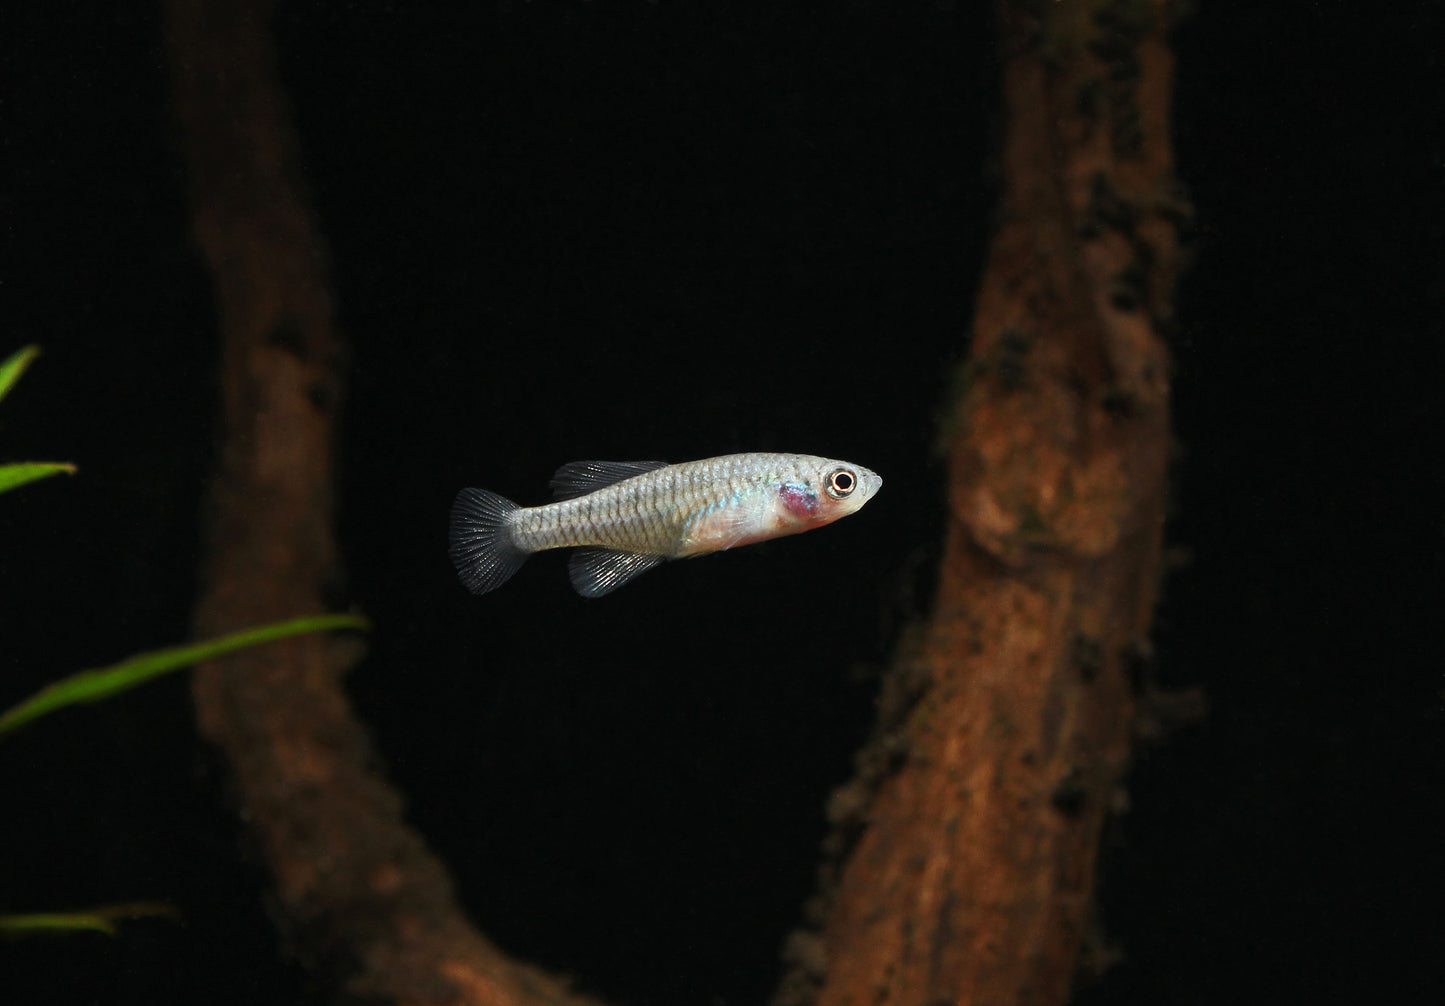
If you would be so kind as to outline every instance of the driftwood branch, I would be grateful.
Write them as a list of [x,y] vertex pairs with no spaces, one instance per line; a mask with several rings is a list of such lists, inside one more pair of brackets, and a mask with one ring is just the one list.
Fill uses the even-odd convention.
[[[296,144],[278,84],[268,25],[272,4],[261,0],[171,0],[166,11],[176,105],[191,185],[194,230],[216,285],[222,347],[222,452],[211,495],[209,556],[195,618],[197,633],[207,635],[324,609],[338,591],[333,529],[334,443],[342,379],[342,346],[334,327],[325,250],[301,184]],[[294,948],[357,1000],[394,1003],[583,1006],[559,981],[505,958],[470,926],[457,907],[444,867],[403,822],[400,797],[372,770],[367,739],[340,687],[349,654],[334,640],[306,636],[204,665],[194,677],[194,693],[201,732],[223,752],[234,775],[238,799],[275,880],[277,905]]]
[[1172,74],[1164,2],[1006,2],[999,3],[1006,122],[1002,164],[1005,198],[976,309],[969,357],[948,440],[948,535],[934,610],[915,650],[899,659],[887,695],[896,718],[883,723],[856,782],[833,801],[842,840],[850,844],[818,909],[819,932],[793,939],[793,969],[777,1001],[836,1005],[1064,1004],[1080,961],[1101,828],[1129,758],[1137,662],[1146,645],[1159,581],[1169,438],[1169,363],[1162,335],[1170,321],[1180,207],[1173,194],[1168,114]]
[[[1004,210],[986,271],[949,448],[949,529],[932,619],[891,676],[887,715],[857,781],[833,802],[843,842],[816,932],[793,941],[794,970],[778,1000],[829,1004],[1064,1003],[1080,956],[1101,826],[1129,756],[1137,655],[1145,648],[1160,570],[1168,439],[1168,358],[1163,344],[1178,256],[1167,112],[1172,69],[1162,0],[1065,3],[1001,1],[1006,111]],[[341,343],[334,329],[324,249],[300,184],[296,146],[278,87],[263,0],[169,0],[166,20],[197,238],[215,279],[222,340],[223,444],[212,496],[210,552],[195,624],[204,635],[322,609],[339,594],[332,523],[335,425],[341,394]],[[402,820],[400,798],[370,768],[367,740],[339,685],[349,657],[336,641],[305,637],[210,664],[195,676],[200,729],[228,758],[240,801],[276,882],[277,904],[294,946],[359,1000],[402,1003],[577,1004],[559,981],[505,958],[460,915],[443,867]]]

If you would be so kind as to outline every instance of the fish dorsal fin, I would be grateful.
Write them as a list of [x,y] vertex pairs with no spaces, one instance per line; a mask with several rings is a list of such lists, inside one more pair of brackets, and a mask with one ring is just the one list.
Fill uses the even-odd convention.
[[633,477],[668,466],[668,462],[661,461],[629,462],[581,461],[564,464],[556,472],[550,484],[557,500],[569,499],[587,494]]
[[604,548],[584,547],[574,551],[569,560],[569,575],[574,588],[584,597],[595,598],[609,593],[662,562],[664,556],[618,551]]

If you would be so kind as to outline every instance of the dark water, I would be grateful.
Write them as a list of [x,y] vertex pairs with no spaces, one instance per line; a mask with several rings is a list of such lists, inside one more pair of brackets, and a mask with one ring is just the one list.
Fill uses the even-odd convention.
[[[820,16],[515,4],[459,16],[417,5],[384,11],[291,3],[276,24],[311,188],[332,250],[342,329],[353,347],[339,519],[353,597],[379,627],[351,689],[417,825],[451,865],[468,911],[503,946],[620,1003],[759,1003],[777,978],[776,950],[811,888],[824,802],[871,723],[874,679],[902,625],[925,605],[940,526],[940,467],[929,451],[936,406],[965,338],[992,207],[987,158],[998,122],[989,24],[949,5],[866,6]],[[1440,853],[1445,685],[1435,621],[1445,527],[1440,504],[1441,131],[1430,107],[1424,17],[1353,23],[1315,5],[1208,4],[1180,36],[1178,159],[1199,211],[1176,351],[1180,457],[1171,540],[1193,557],[1168,583],[1157,635],[1161,684],[1206,688],[1211,716],[1142,755],[1106,859],[1103,919],[1125,962],[1080,997],[1088,1003],[1425,1002],[1441,990]],[[0,351],[33,340],[46,355],[0,410],[0,457],[74,459],[82,474],[0,499],[6,644],[0,705],[63,673],[185,637],[193,587],[201,490],[211,462],[217,343],[208,284],[189,244],[157,19],[89,4],[7,15],[5,335]],[[299,966],[282,958],[261,900],[265,882],[227,808],[220,778],[195,739],[182,678],[41,723],[0,743],[0,907],[19,911],[165,897],[187,921],[134,923],[120,937],[0,944],[1,999],[37,1003],[317,1002]],[[476,484],[537,503],[556,464],[585,457],[682,460],[740,450],[796,450],[852,458],[885,476],[885,489],[863,514],[826,531],[656,571],[601,602],[576,598],[559,559],[543,556],[485,600],[461,592],[445,558],[445,512],[457,487]]]

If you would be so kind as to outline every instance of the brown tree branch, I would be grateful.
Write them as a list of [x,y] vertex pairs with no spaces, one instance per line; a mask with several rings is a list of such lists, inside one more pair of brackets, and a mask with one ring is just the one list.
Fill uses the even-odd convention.
[[[323,243],[299,182],[297,147],[280,93],[268,27],[272,4],[263,0],[169,0],[167,30],[182,143],[190,176],[195,232],[216,284],[222,340],[223,449],[211,499],[209,556],[195,618],[197,633],[207,635],[323,609],[336,587],[336,547],[332,529],[335,425],[342,378]],[[472,929],[457,907],[445,869],[403,821],[400,797],[371,769],[367,736],[353,716],[340,684],[349,656],[332,640],[306,636],[216,661],[196,671],[194,692],[201,733],[222,750],[233,770],[239,801],[275,879],[277,903],[295,948],[357,998],[370,1002],[486,1004],[490,1006],[584,1006],[556,980],[509,960]]]
[[854,838],[825,902],[821,936],[796,938],[791,948],[795,969],[778,1002],[816,999],[823,1005],[1064,1004],[1079,960],[1102,825],[1128,759],[1135,697],[1130,665],[1147,641],[1159,580],[1169,434],[1169,363],[1160,332],[1168,325],[1177,254],[1168,113],[1172,70],[1163,0],[1003,0],[999,5],[1006,117],[1002,165],[1007,193],[976,308],[971,348],[948,450],[949,529],[934,610],[915,653],[899,661],[888,694],[910,700],[864,756],[862,779],[834,801],[841,827]]

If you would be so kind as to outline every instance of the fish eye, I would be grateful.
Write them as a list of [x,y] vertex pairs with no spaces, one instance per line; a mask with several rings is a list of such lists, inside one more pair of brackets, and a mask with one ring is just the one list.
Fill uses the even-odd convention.
[[856,487],[857,481],[856,476],[850,471],[846,469],[837,469],[828,475],[826,481],[826,488],[829,495],[836,499],[841,499],[851,494]]

